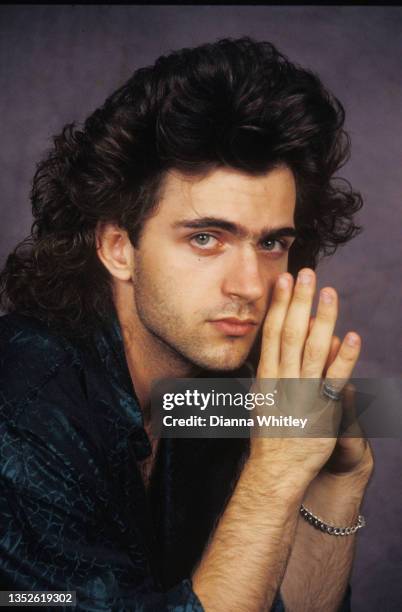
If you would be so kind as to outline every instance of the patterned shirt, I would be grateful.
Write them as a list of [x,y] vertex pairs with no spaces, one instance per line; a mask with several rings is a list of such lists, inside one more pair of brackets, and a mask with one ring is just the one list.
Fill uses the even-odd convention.
[[[239,439],[161,439],[149,486],[146,490],[141,474],[141,462],[152,454],[126,361],[120,327],[117,322],[95,335],[92,342],[82,343],[52,332],[38,320],[13,313],[0,318],[0,590],[75,591],[78,611],[203,612],[203,607],[192,588],[191,576],[218,518],[233,490],[247,441]],[[279,593],[271,609],[280,612],[284,609]],[[349,610],[349,586],[342,611]]]

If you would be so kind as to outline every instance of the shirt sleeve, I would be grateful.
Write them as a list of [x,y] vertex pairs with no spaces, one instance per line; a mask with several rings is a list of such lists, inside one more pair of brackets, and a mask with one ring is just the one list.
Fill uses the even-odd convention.
[[72,402],[83,411],[85,406],[74,387],[73,379],[53,377],[39,393],[35,388],[23,406],[4,403],[0,415],[0,590],[76,591],[77,611],[150,612],[202,612],[203,608],[192,588],[191,579],[185,579],[164,593],[154,579],[141,544],[134,543],[129,553],[123,538],[113,537],[118,531],[106,523],[102,507],[107,503],[102,486],[102,479],[97,478],[93,450],[81,429],[68,414],[67,405]]

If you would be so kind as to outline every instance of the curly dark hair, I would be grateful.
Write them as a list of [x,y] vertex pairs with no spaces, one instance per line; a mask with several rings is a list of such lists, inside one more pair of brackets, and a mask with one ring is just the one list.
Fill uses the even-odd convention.
[[360,231],[352,217],[362,206],[362,198],[346,181],[334,178],[334,174],[349,158],[350,140],[344,129],[344,110],[340,102],[326,90],[315,74],[292,63],[271,44],[243,37],[180,50],[159,58],[154,65],[137,70],[127,82],[108,97],[103,105],[89,116],[80,130],[75,123],[68,124],[53,140],[54,145],[45,159],[38,164],[31,193],[34,222],[29,236],[9,255],[0,277],[1,302],[4,309],[36,317],[68,333],[85,335],[98,325],[107,322],[114,311],[110,275],[97,257],[95,232],[98,221],[113,221],[126,230],[133,244],[137,245],[145,221],[158,205],[158,196],[166,171],[173,168],[196,176],[216,167],[228,167],[253,174],[260,174],[284,163],[293,171],[297,184],[296,225],[298,234],[289,256],[289,269],[294,275],[303,266],[315,268],[319,257],[331,254]]

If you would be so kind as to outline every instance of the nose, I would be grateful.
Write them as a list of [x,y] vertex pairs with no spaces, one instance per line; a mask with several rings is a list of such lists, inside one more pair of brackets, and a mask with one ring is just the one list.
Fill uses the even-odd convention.
[[267,283],[262,274],[263,270],[259,261],[258,255],[253,248],[248,246],[241,249],[236,249],[236,253],[232,253],[230,261],[227,262],[227,266],[222,287],[224,294],[231,297],[236,297],[249,302],[255,302],[266,294],[267,287]]

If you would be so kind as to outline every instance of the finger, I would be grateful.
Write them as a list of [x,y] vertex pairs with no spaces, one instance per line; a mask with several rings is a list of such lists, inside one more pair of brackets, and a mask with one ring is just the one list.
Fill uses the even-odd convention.
[[333,336],[331,341],[331,345],[329,353],[324,369],[324,375],[326,375],[328,369],[334,360],[339,350],[341,343],[341,339],[337,336]]
[[338,301],[336,292],[332,287],[328,287],[321,290],[318,305],[316,317],[306,341],[303,353],[301,372],[302,378],[315,378],[319,379],[322,377],[324,368],[328,357],[331,346],[333,332],[338,314]]
[[[349,471],[359,464],[366,452],[368,443],[357,419],[355,388],[350,382],[344,387],[342,404],[343,410],[341,425],[341,432],[338,438],[336,464],[337,471]],[[332,467],[330,462],[329,467]]]
[[263,328],[262,335],[261,355],[257,373],[257,376],[261,378],[275,378],[278,376],[280,353],[281,332],[292,294],[293,278],[290,273],[284,273],[279,276],[275,284],[272,300],[266,316]]
[[281,341],[280,376],[288,378],[298,378],[300,375],[301,361],[304,345],[308,330],[316,280],[313,270],[305,268],[299,272],[292,298],[283,326]]
[[354,332],[349,332],[345,337],[341,344],[338,352],[334,360],[328,369],[326,376],[330,385],[340,390],[344,387],[351,375],[360,353],[361,345],[361,340],[359,335]]
[[[354,385],[348,382],[343,390],[342,403],[343,413],[341,427],[341,437],[345,437],[364,438],[360,425],[357,419],[356,402],[356,391]],[[347,446],[347,441],[345,445]]]

